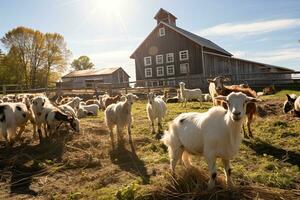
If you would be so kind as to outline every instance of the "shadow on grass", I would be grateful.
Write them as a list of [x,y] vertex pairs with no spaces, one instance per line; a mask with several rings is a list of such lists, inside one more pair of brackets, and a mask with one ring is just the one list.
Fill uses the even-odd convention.
[[136,154],[135,151],[131,151],[133,152],[127,150],[124,144],[118,144],[116,148],[111,151],[110,152],[110,156],[111,162],[117,165],[123,170],[130,172],[142,178],[143,184],[148,184],[149,182],[150,177],[147,172],[144,161],[140,160]]
[[46,162],[52,160],[60,161],[64,150],[64,136],[61,136],[60,138],[54,141],[46,141],[41,144],[32,145],[22,144],[20,146],[12,147],[7,147],[4,145],[0,146],[0,168],[1,172],[0,177],[0,181],[5,183],[9,183],[10,193],[13,194],[26,194],[36,196],[37,192],[31,189],[32,179],[34,176],[38,176],[47,173],[47,171],[40,163]]
[[282,161],[287,162],[293,165],[298,165],[296,166],[300,167],[300,154],[296,152],[291,151],[287,151],[283,149],[275,147],[268,143],[259,139],[255,140],[257,141],[252,141],[244,140],[243,143],[247,146],[255,151],[256,151],[256,153],[260,155],[267,154],[272,156]]

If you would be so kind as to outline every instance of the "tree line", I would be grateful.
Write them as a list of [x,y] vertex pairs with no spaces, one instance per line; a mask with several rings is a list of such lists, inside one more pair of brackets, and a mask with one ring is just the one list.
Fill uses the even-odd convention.
[[[72,54],[68,48],[63,36],[58,33],[43,33],[38,30],[25,27],[17,27],[7,32],[0,40],[6,51],[5,55],[0,49],[0,85],[9,84],[14,84],[23,85],[29,88],[46,87],[52,84],[60,78],[62,72],[64,72],[67,68],[69,59]],[[89,69],[94,66],[90,61],[90,59],[86,56],[82,56],[73,61],[71,65],[75,70]]]

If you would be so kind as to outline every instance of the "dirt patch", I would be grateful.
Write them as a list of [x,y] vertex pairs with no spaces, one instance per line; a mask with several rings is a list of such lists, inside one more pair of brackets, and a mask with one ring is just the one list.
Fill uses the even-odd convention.
[[268,100],[266,102],[266,100],[258,104],[257,109],[258,116],[263,118],[272,115],[279,115],[283,114],[283,105],[282,101]]

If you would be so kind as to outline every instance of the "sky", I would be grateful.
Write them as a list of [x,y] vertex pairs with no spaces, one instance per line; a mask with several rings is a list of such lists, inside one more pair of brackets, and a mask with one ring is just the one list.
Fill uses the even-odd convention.
[[[129,58],[137,47],[156,26],[156,22],[153,18],[159,8],[163,8],[177,17],[177,26],[206,38],[214,42],[231,53],[236,57],[285,67],[300,71],[300,0],[294,0],[216,0],[107,0],[6,0],[0,0],[0,37],[10,30],[18,26],[25,26],[45,32],[56,32],[63,35],[72,54],[70,61],[82,55],[86,55],[90,57],[96,68],[113,67],[123,67],[127,73],[131,76],[131,80],[135,80],[135,69],[134,60]],[[5,50],[1,44],[0,49]]]

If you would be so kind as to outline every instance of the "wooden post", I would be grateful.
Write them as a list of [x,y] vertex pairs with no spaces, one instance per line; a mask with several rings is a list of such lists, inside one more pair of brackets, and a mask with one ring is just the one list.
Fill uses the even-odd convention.
[[2,89],[3,95],[6,95],[6,86],[4,85],[3,84]]

